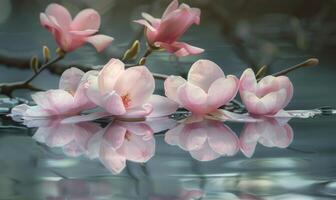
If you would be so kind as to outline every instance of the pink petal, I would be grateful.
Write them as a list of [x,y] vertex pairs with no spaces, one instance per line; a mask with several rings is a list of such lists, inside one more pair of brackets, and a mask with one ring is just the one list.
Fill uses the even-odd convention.
[[164,18],[169,14],[178,8],[178,4],[179,6],[178,0],[173,0],[167,7],[162,16],[162,18]]
[[144,105],[129,109],[127,111],[124,115],[120,116],[122,118],[132,118],[137,119],[144,118],[150,114],[153,110],[153,109],[152,105],[148,104],[144,104]]
[[144,26],[150,30],[150,31],[155,32],[156,32],[156,29],[147,21],[143,19],[139,19],[141,20],[134,20],[133,22],[140,24]]
[[130,108],[134,108],[142,105],[147,102],[151,95],[153,94],[155,86],[155,82],[153,77],[150,71],[144,66],[137,66],[126,69],[124,73],[119,77],[115,85],[115,91],[121,96],[126,97],[130,100],[127,107]]
[[152,31],[156,31],[155,30],[159,25],[161,20],[157,18],[155,18],[149,14],[148,13],[144,13],[143,11],[142,16],[142,17],[151,23],[151,25],[155,28],[150,30]]
[[183,86],[179,87],[178,91],[177,92],[179,100],[181,103],[183,107],[196,114],[205,114],[207,111],[207,94],[199,87],[194,85],[187,82]]
[[190,69],[188,75],[188,82],[197,86],[201,88],[207,93],[212,83],[218,79],[224,77],[224,73],[223,72],[219,66],[213,62],[209,60],[199,60],[193,64]]
[[94,120],[109,116],[112,115],[109,113],[104,111],[102,112],[96,112],[84,115],[79,115],[68,117],[63,119],[60,123],[65,124],[69,124],[83,122],[94,121]]
[[126,113],[126,109],[123,103],[123,101],[121,97],[115,92],[112,92],[107,94],[103,97],[104,107],[106,111],[113,115],[122,115]]
[[36,104],[40,106],[44,109],[46,110],[50,110],[60,115],[65,114],[71,114],[75,111],[73,110],[74,106],[74,100],[72,95],[66,91],[57,89],[58,90],[49,90],[45,92],[38,92],[32,95],[32,97]]
[[79,31],[75,31],[73,30],[68,32],[75,38],[84,38],[92,35],[96,33],[97,32],[99,31],[96,29],[86,29],[88,30]]
[[164,138],[165,138],[165,142],[168,144],[173,145],[179,145],[180,143],[180,138],[179,136],[183,130],[185,125],[183,124],[179,124],[179,125],[171,129],[166,132]]
[[210,87],[208,93],[208,102],[209,110],[214,110],[226,104],[232,100],[236,95],[238,91],[239,84],[239,80],[234,76],[227,76],[227,78],[220,78],[213,82]]
[[172,75],[168,77],[164,82],[165,95],[170,99],[178,103],[180,103],[179,98],[178,100],[177,92],[178,88],[186,83],[186,80],[179,76],[174,76]]
[[152,95],[148,101],[148,104],[151,104],[153,107],[153,111],[146,117],[156,117],[165,116],[169,115],[173,113],[177,110],[178,106],[178,104],[171,100],[165,97],[158,95]]
[[293,96],[294,89],[292,84],[288,77],[284,76],[281,76],[277,77],[277,80],[280,86],[280,88],[285,88],[287,93],[286,98],[286,100],[283,106],[283,108],[286,107],[292,98]]
[[161,42],[157,42],[156,41],[155,46],[163,48],[168,52],[173,53],[177,56],[182,57],[184,56],[195,55],[202,53],[205,50],[188,44],[183,42],[175,42],[170,44],[168,43]]
[[112,174],[119,174],[126,166],[126,158],[118,154],[113,148],[108,145],[104,143],[101,144],[99,156],[100,160],[105,167],[110,170]]
[[121,126],[115,125],[112,123],[107,129],[103,137],[108,144],[110,144],[112,148],[116,149],[120,148],[123,143],[125,139],[125,136],[127,129]]
[[257,81],[255,77],[255,75],[252,69],[249,68],[244,71],[240,79],[240,86],[239,90],[240,92],[247,91],[255,93],[257,89]]
[[100,16],[95,10],[91,9],[85,9],[78,13],[74,19],[71,24],[71,29],[74,30],[81,30],[79,31],[90,29],[94,29],[98,30],[100,26]]
[[74,138],[75,126],[71,125],[58,125],[52,127],[42,128],[44,129],[43,131],[49,132],[49,134],[45,141],[48,146],[53,147],[60,147],[65,145],[71,142]]
[[98,80],[99,88],[102,94],[114,91],[114,87],[120,75],[124,72],[125,66],[123,62],[118,59],[114,59],[112,58],[103,68],[99,73]]
[[45,13],[46,15],[54,17],[62,29],[67,30],[69,29],[71,21],[72,21],[71,16],[67,9],[60,5],[55,3],[51,3],[53,4],[49,4],[45,11]]
[[179,144],[180,148],[185,149],[183,150],[190,151],[200,149],[203,147],[204,143],[206,143],[207,136],[205,127],[206,128],[202,122],[198,123],[196,123],[186,124],[179,134]]
[[64,71],[61,76],[59,83],[59,89],[61,89],[69,92],[73,94],[75,93],[84,74],[84,72],[77,68],[73,67],[71,67],[71,68]]
[[113,38],[109,36],[103,35],[95,35],[93,36],[88,37],[87,36],[86,41],[90,43],[96,48],[97,52],[101,52],[103,50],[109,45],[110,45],[113,40]]
[[93,70],[91,71],[90,71],[85,74],[86,80],[84,84],[86,88],[85,92],[90,101],[91,101],[97,105],[102,106],[103,106],[103,104],[101,94],[104,94],[102,90],[102,93],[101,93],[98,78],[98,71]]

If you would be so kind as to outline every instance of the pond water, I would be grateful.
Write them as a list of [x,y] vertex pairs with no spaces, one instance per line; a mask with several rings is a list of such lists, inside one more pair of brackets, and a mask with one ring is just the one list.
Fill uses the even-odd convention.
[[[306,119],[295,118],[290,120],[272,119],[256,123],[205,121],[188,124],[179,122],[177,116],[157,119],[152,121],[126,122],[111,120],[62,125],[56,120],[25,121],[25,125],[6,117],[12,105],[29,100],[31,91],[17,90],[13,95],[22,99],[3,102],[7,97],[0,95],[0,199],[56,200],[61,199],[129,199],[174,200],[201,199],[268,199],[272,200],[285,199],[305,200],[318,199],[336,199],[336,181],[335,136],[336,116],[317,116]],[[273,1],[264,0],[240,1],[183,1],[193,6],[202,8],[201,26],[194,26],[183,36],[183,40],[206,50],[202,55],[177,58],[164,52],[157,52],[149,57],[146,64],[151,72],[186,75],[191,64],[202,57],[212,60],[222,67],[225,73],[239,76],[247,66],[260,66],[266,64],[270,73],[275,72],[313,57],[319,58],[320,64],[315,67],[297,70],[289,74],[295,88],[294,97],[286,109],[313,109],[325,106],[335,107],[336,98],[334,83],[335,76],[336,24],[334,12],[336,8],[333,1],[307,1],[303,0]],[[40,26],[38,16],[51,1],[1,0],[0,5],[0,83],[22,80],[33,73],[27,67],[19,68],[28,65],[31,55],[41,55],[41,46],[48,45],[52,50],[57,47],[49,33]],[[112,57],[120,57],[129,46],[129,42],[141,35],[138,26],[132,23],[144,10],[158,17],[169,1],[131,1],[101,0],[93,2],[85,0],[56,1],[69,8],[73,14],[86,7],[94,7],[102,16],[102,32],[115,38],[114,43],[100,55],[92,47],[86,46],[68,55],[60,63],[60,68],[72,65],[96,66],[104,64]],[[44,89],[56,88],[59,76],[46,70],[33,83]],[[156,80],[156,93],[163,94],[163,81]],[[140,38],[143,52],[145,49],[145,40]],[[117,147],[115,152],[110,146]]]

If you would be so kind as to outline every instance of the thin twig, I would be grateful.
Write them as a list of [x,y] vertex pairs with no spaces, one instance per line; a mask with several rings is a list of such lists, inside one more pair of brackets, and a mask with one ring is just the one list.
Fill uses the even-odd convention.
[[23,89],[40,90],[40,89],[32,85],[31,86],[31,81],[35,79],[40,73],[49,67],[53,64],[64,58],[65,54],[62,54],[55,58],[56,59],[51,60],[40,67],[38,71],[37,71],[30,77],[26,80],[25,81],[21,81],[10,83],[4,83],[0,84],[0,92],[9,96],[11,96],[12,92],[17,89]]

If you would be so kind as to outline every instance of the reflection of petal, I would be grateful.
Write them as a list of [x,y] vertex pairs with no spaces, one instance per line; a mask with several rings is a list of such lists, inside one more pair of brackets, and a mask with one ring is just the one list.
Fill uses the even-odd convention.
[[190,152],[191,156],[195,159],[201,161],[210,161],[218,158],[222,155],[218,153],[217,153],[212,149],[208,143],[204,143],[204,144],[200,149],[192,150]]
[[108,145],[104,143],[102,143],[100,148],[100,152],[99,157],[104,166],[112,172],[112,174],[117,174],[121,172],[125,167],[126,165],[126,161],[125,157],[120,155],[112,148]]

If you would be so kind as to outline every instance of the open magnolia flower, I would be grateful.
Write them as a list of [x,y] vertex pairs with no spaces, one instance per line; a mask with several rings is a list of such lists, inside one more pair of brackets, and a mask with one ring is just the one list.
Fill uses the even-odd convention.
[[255,149],[258,142],[267,147],[273,147],[284,148],[288,147],[291,143],[293,139],[293,131],[289,124],[287,123],[288,119],[282,118],[264,118],[262,121],[250,123],[246,123],[242,132],[240,136],[240,148],[242,152],[245,156],[250,157],[254,154]]
[[200,10],[197,8],[190,8],[188,5],[184,4],[179,5],[177,0],[173,0],[162,15],[161,19],[155,18],[147,13],[143,13],[142,15],[144,19],[134,21],[146,27],[145,32],[148,42],[151,46],[155,46],[157,48],[162,48],[169,52],[174,53],[178,56],[184,56],[198,54],[203,52],[204,50],[200,48],[192,46],[186,43],[177,41],[186,31],[192,24],[200,24]]
[[91,9],[85,9],[78,13],[76,17],[72,20],[71,16],[67,9],[62,6],[58,4],[53,3],[46,8],[45,13],[40,13],[40,19],[42,26],[49,30],[53,35],[57,43],[62,50],[67,52],[72,51],[82,46],[85,42],[91,43],[99,52],[105,48],[112,42],[113,38],[105,35],[95,35],[96,32],[98,32],[100,25],[100,16],[95,10]]
[[100,72],[96,71],[91,71],[86,85],[87,89],[87,94],[91,101],[103,108],[111,115],[118,116],[124,118],[132,118],[155,117],[168,115],[176,111],[178,105],[172,101],[165,97],[153,94],[155,86],[154,78],[148,69],[144,66],[138,66],[125,69],[124,63],[117,59],[111,59],[103,68]]
[[252,69],[246,69],[242,75],[240,79],[240,85],[239,90],[241,98],[246,108],[250,114],[259,115],[275,115],[286,106],[290,101],[293,95],[293,86],[291,82],[288,77],[284,76],[280,76],[276,77],[270,75],[263,78],[257,83],[255,75]]
[[71,68],[65,71],[64,71],[60,79],[59,85],[59,89],[54,89],[43,92],[38,92],[32,95],[32,98],[37,105],[35,106],[29,106],[25,104],[19,105],[13,108],[11,115],[14,116],[18,116],[22,118],[39,117],[62,116],[70,116],[79,114],[81,111],[95,107],[95,106],[87,97],[85,93],[85,86],[87,75],[82,71],[76,68]]
[[188,74],[188,81],[179,76],[169,76],[164,83],[165,93],[168,98],[176,102],[181,106],[187,109],[198,116],[217,111],[217,109],[231,101],[237,93],[239,85],[239,81],[236,77],[231,75],[225,76],[220,67],[211,61],[207,60],[199,60],[192,65]]
[[235,133],[221,121],[207,120],[191,123],[183,123],[172,129],[166,132],[165,136],[165,140],[168,144],[173,145],[178,145],[182,149],[190,152],[191,156],[197,160],[202,161],[208,161],[216,159],[222,156],[232,156],[236,154],[239,150],[239,140]]

